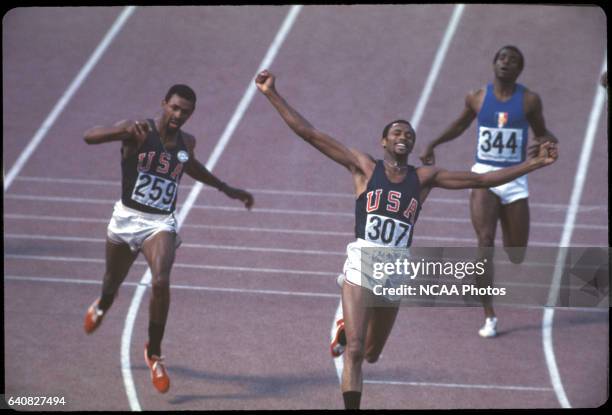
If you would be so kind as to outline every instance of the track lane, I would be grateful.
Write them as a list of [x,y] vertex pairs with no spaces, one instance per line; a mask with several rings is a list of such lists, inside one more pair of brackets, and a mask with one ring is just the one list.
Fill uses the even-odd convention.
[[[350,63],[360,61],[355,57],[348,50],[350,42],[357,38],[352,34],[366,31],[371,25],[368,19],[388,22],[392,27],[396,27],[400,22],[405,24],[406,15],[402,14],[395,14],[391,16],[387,14],[387,10],[393,10],[392,6],[383,7],[381,12],[373,6],[369,8],[361,9],[358,7],[339,7],[333,11],[334,16],[325,16],[327,10],[323,7],[314,7],[312,13],[307,15],[307,26],[300,26],[302,31],[298,33],[294,39],[293,35],[289,40],[293,39],[295,46],[285,58],[286,62],[279,64],[279,71],[286,67],[287,73],[286,78],[283,79],[289,78],[292,74],[300,73],[300,77],[293,80],[288,79],[279,85],[279,89],[284,83],[283,91],[287,91],[294,95],[288,97],[295,102],[297,107],[299,102],[304,102],[299,108],[303,107],[308,110],[307,116],[312,117],[313,121],[321,120],[321,126],[327,128],[332,132],[337,132],[340,137],[347,142],[355,143],[355,147],[366,147],[375,154],[378,152],[377,139],[368,139],[368,137],[376,137],[380,133],[377,128],[368,130],[378,125],[382,126],[387,119],[382,120],[388,113],[391,117],[392,110],[396,105],[395,101],[403,100],[403,98],[395,99],[393,103],[390,100],[389,103],[383,105],[385,114],[380,116],[380,121],[377,117],[381,109],[371,111],[365,104],[371,104],[374,99],[371,99],[372,88],[363,88],[363,85],[370,85],[366,82],[372,78],[374,73],[384,73],[384,83],[400,87],[393,90],[399,94],[403,91],[402,87],[406,87],[411,86],[413,82],[418,84],[417,80],[407,78],[403,78],[398,82],[393,82],[392,77],[388,77],[382,70],[377,69],[383,67],[378,64],[374,65],[378,71],[371,72],[367,70],[360,72],[356,76],[360,81],[359,85],[354,88],[351,79],[347,79],[346,73],[353,75],[353,72],[347,69],[343,74],[334,74],[327,78],[321,79],[320,71],[320,67],[333,68],[337,63],[340,58],[347,60],[347,65],[341,68],[354,68],[358,66]],[[219,174],[224,178],[231,182],[231,180],[238,180],[242,183],[246,183],[245,186],[261,187],[261,181],[271,185],[265,187],[274,188],[278,187],[287,188],[295,188],[302,190],[320,191],[322,189],[329,189],[333,191],[345,192],[350,191],[350,180],[345,172],[335,166],[330,166],[330,162],[320,157],[317,153],[310,149],[305,148],[303,144],[296,140],[286,128],[282,124],[277,117],[265,103],[256,103],[253,104],[258,105],[258,109],[248,113],[244,124],[240,127],[236,137],[240,137],[238,142],[234,141],[230,147],[231,151],[226,163],[225,155],[223,162],[219,166]],[[226,377],[220,375],[219,371],[211,370],[207,372],[209,361],[203,366],[205,370],[192,369],[193,364],[186,362],[186,365],[179,365],[179,379],[189,384],[189,393],[180,393],[166,400],[156,395],[152,395],[150,390],[147,390],[148,384],[145,379],[138,387],[143,389],[139,393],[145,394],[152,404],[159,408],[168,407],[172,409],[179,408],[190,409],[194,407],[202,408],[205,407],[210,409],[221,408],[221,407],[230,409],[240,407],[245,403],[240,400],[243,398],[248,402],[253,403],[253,398],[257,407],[266,408],[274,407],[278,403],[278,399],[282,399],[275,395],[271,395],[265,390],[251,388],[255,381],[263,381],[270,380],[269,385],[274,385],[275,376],[273,375],[267,378],[262,378],[258,376],[242,376],[240,372],[236,372],[232,376]],[[499,393],[493,391],[485,393],[485,399],[492,399],[489,401],[478,400],[478,393],[471,391],[467,393],[464,391],[454,391],[449,392],[445,389],[445,396],[451,397],[461,402],[465,402],[468,408],[471,405],[488,405],[487,402],[495,402],[494,405],[498,406],[515,407],[517,400],[524,401],[526,406],[533,405],[534,402],[540,402],[543,407],[555,406],[555,402],[543,397],[547,392],[531,392],[525,393],[514,392],[509,395],[505,394],[509,399],[501,398]],[[401,399],[394,403],[369,401],[368,407],[388,407],[384,405],[398,405],[393,407],[403,408],[419,406],[426,407],[436,406],[431,403],[433,399],[439,398],[440,394],[440,388],[435,388],[400,386],[393,386],[392,389],[387,386],[383,386],[371,384],[366,384],[366,387],[373,392],[380,390],[383,397],[388,393],[394,397],[401,393],[405,395],[406,387],[409,387],[411,398],[416,395],[423,400],[413,399],[407,400]],[[395,352],[394,346],[403,350],[404,342],[400,341],[389,341],[388,349],[384,352],[394,359],[387,364],[383,364],[386,358],[385,356],[379,365],[367,367],[376,370],[368,373],[372,374],[380,374],[382,379],[391,372],[386,372],[401,362],[407,361],[405,356],[402,351]],[[220,218],[222,222],[230,226],[236,224],[252,225],[252,221],[245,217],[240,218],[238,214],[233,214],[223,213],[219,215],[219,212],[203,210],[195,210],[196,216],[193,217],[193,223],[209,223],[212,218]],[[262,164],[263,168],[261,174],[251,175],[241,180],[238,174],[244,167],[244,154],[261,154],[271,144],[274,150],[265,154],[266,162]],[[339,112],[340,116],[332,119],[328,115],[330,112],[336,114],[335,108],[324,106],[317,108],[316,105],[307,104],[306,101],[302,101],[302,95],[309,100],[321,97],[321,102],[327,103],[329,90],[336,92],[336,86],[338,86],[340,97],[336,100],[340,104],[348,102],[359,101],[351,108],[340,108]],[[100,175],[95,174],[97,169],[106,164],[107,166],[109,160],[116,160],[116,154],[114,150],[109,152],[106,156],[101,155],[97,152],[101,149],[96,148],[96,153],[99,157],[99,160],[93,160],[87,156],[80,155],[79,160],[79,165],[96,166],[96,167],[85,172],[81,172],[83,178],[99,179]],[[514,311],[509,311],[504,321],[504,326],[509,330],[508,334],[512,333],[510,337],[530,333],[528,321],[530,317],[526,317],[522,314],[514,315]],[[304,334],[305,340],[303,347],[306,351],[311,350],[323,353],[326,351],[326,340],[325,335],[327,328],[316,330],[309,334]],[[325,408],[339,407],[340,398],[332,392],[336,391],[335,387],[331,386],[320,392],[313,389],[309,389],[310,396],[314,396],[322,402]],[[9,200],[9,206],[14,211],[18,209],[24,211],[32,213],[42,213],[49,209],[57,209],[57,212],[67,209],[62,205],[52,207],[53,204],[45,203],[37,203],[23,202],[19,204],[14,208],[12,206],[13,201]],[[56,172],[59,167],[51,154],[45,149],[45,156],[37,158],[36,166],[32,167],[32,171],[27,171],[28,175],[32,175],[41,176],[41,167],[47,165],[51,171]],[[321,200],[316,200],[312,199],[303,201],[299,200],[294,201],[303,204],[314,204],[314,208],[326,209],[330,206],[335,206],[341,210],[350,203],[350,198],[346,202],[338,202],[330,198]],[[394,52],[397,53],[396,48],[381,48],[375,36],[367,39],[364,55],[368,51],[372,51],[370,55],[375,54],[377,50],[384,50],[385,57],[390,59]],[[88,206],[79,206],[75,207],[75,211],[84,215],[90,214],[97,217],[106,217],[110,208],[106,206],[94,207],[90,205]],[[317,23],[321,24],[325,29],[330,25],[337,25],[337,31],[342,33],[323,31],[317,31],[317,42],[310,43],[303,40],[307,37],[307,33]],[[564,12],[558,15],[556,11],[553,13],[546,13],[544,17],[537,13],[530,17],[534,20],[539,19],[545,23],[550,24],[557,21],[562,18],[560,22],[567,21],[568,17]],[[461,326],[453,326],[452,330],[459,329],[465,331],[466,335],[473,339],[473,333],[477,328],[478,318],[467,317]],[[325,56],[321,65],[309,66],[311,64],[303,64],[313,61],[315,56],[321,56],[321,50],[326,50],[329,46],[334,46],[334,41],[336,46],[335,49],[340,51],[339,56]],[[402,9],[415,14],[409,18],[414,17],[416,23],[419,17],[423,17],[431,11],[441,10],[441,15],[450,10],[450,6],[436,9],[437,6],[428,6],[415,12],[416,9]],[[414,32],[414,37],[420,28],[416,24],[408,30],[404,31],[404,29],[396,34],[390,34],[388,39],[380,44],[387,45],[394,45],[398,42],[391,42],[395,35],[399,38]],[[270,204],[268,207],[273,208],[281,206],[285,208],[292,203],[291,199],[287,197],[285,201],[278,201],[279,197],[275,200],[268,195],[259,198]],[[436,234],[440,230],[435,225],[431,226],[425,221],[420,223],[417,232],[424,237],[431,234]],[[461,236],[471,232],[469,223],[456,227],[454,226],[450,227],[445,225],[445,230],[452,230],[452,235]],[[180,278],[190,279],[188,277],[198,278],[198,271],[187,271],[183,268],[177,273],[178,267],[175,271],[175,276],[181,275],[175,281]],[[407,327],[403,323],[396,328],[393,335],[399,335],[401,339],[412,332],[412,327]],[[109,169],[105,166],[101,176],[110,180],[118,180],[117,168]],[[265,225],[269,227],[277,226],[281,222],[280,215],[274,217],[270,214],[264,215],[266,221]],[[586,384],[582,381],[586,378],[571,383],[569,388],[570,394],[577,393]],[[158,99],[154,97],[150,99],[142,99],[141,103],[142,107],[134,109],[134,113],[147,113],[141,108],[152,108],[146,106]],[[564,332],[564,339],[568,340],[559,346],[566,347],[571,351],[574,346],[569,342],[573,339],[571,327],[570,332]],[[570,365],[582,364],[581,368],[585,369],[583,376],[588,375],[590,368],[588,362],[569,359]],[[440,341],[438,336],[434,336],[435,332],[430,336],[425,336],[422,340],[425,345],[433,344]],[[311,341],[312,336],[316,336],[319,331],[321,334],[321,339],[322,349],[314,348]],[[545,98],[545,112],[552,130],[557,132],[549,118],[547,113],[552,113],[552,106],[548,106],[549,98]],[[173,336],[168,335],[168,342],[176,341],[183,337],[184,331],[179,329],[175,332]],[[342,232],[346,227],[346,231],[350,233],[352,226],[352,222],[349,217],[339,228]],[[220,199],[212,195],[205,192],[203,195],[208,203],[217,203]],[[147,19],[155,21],[160,19],[160,14],[155,14],[156,10],[146,10],[151,15],[147,15]],[[449,103],[450,99],[444,98],[441,105],[446,105],[445,114],[452,112],[453,105]],[[207,385],[212,388],[209,394],[202,393],[198,388],[203,382],[207,382]],[[180,255],[185,255],[184,259],[197,258],[197,254],[195,255],[187,250],[180,250]],[[322,315],[330,313],[323,312],[319,319],[313,320],[313,324],[308,326],[305,330],[312,330],[315,321],[327,321],[328,317]],[[99,81],[101,85],[110,84],[113,79],[112,74],[104,79],[104,73]],[[81,100],[79,107],[72,113],[79,116],[88,114],[80,114],[84,105],[91,105]],[[292,166],[305,173],[293,176],[287,173]],[[201,234],[195,230],[189,232],[186,236],[193,241]],[[218,118],[211,122],[216,126],[217,132],[222,129],[223,121]],[[553,203],[567,203],[560,194],[558,200],[556,197],[545,201]],[[414,380],[410,373],[400,373],[401,376],[393,379]],[[118,108],[117,106],[120,101],[112,102],[115,98],[105,96],[105,100],[110,99],[109,108]],[[77,305],[74,309],[78,309],[76,320],[80,320],[82,309],[88,305],[87,304]],[[122,46],[122,57],[128,56],[130,43],[128,41],[127,44]],[[464,94],[469,82],[456,82],[461,89],[460,94]],[[72,174],[66,169],[57,172],[57,177],[68,177]],[[455,197],[458,192],[451,193],[444,195],[436,192],[431,197]],[[583,402],[587,405],[592,402],[591,398],[597,400],[598,396],[587,395],[585,399],[578,402]],[[435,25],[439,22],[434,22],[433,19],[425,20],[432,28],[432,32],[440,28]],[[336,176],[340,178],[344,173],[346,180],[339,179],[330,183],[327,178],[331,175]],[[219,237],[216,232],[208,232],[219,242],[224,242],[225,235]],[[29,266],[29,270],[40,272],[40,264],[33,263]],[[373,97],[379,96],[381,97],[388,96],[388,90],[381,89]],[[142,268],[138,265],[137,272],[132,274],[131,278],[136,281],[139,276],[138,273],[142,274]],[[245,284],[249,276],[245,272],[241,279],[236,280],[238,284]],[[289,284],[288,288],[294,287],[302,289],[314,288],[306,284],[302,286],[301,283],[296,286]],[[601,204],[601,197],[597,197],[597,189],[593,193],[594,204]],[[209,149],[205,144],[198,149],[199,154],[206,154]],[[326,362],[327,356],[322,355],[316,360],[326,367]],[[227,91],[214,91],[222,98],[232,89],[230,85]],[[305,222],[303,218],[295,218],[294,224],[303,226]],[[93,119],[99,120],[101,115],[108,116],[106,107],[104,113],[94,114]],[[414,50],[420,47],[417,45],[409,45],[408,42],[404,50]],[[101,264],[94,268],[86,265],[87,268],[93,268],[92,274],[98,275]],[[458,211],[453,213],[459,218],[466,218],[464,211]],[[478,364],[472,378],[476,383],[479,375]],[[314,376],[314,379],[324,379],[316,377],[323,373],[318,371],[306,373]],[[589,224],[593,217],[589,213],[584,219],[578,218]],[[261,134],[257,133],[260,131],[265,131],[264,138],[271,140],[262,144]],[[557,51],[551,54],[557,58],[565,59],[562,53]],[[524,18],[521,13],[515,12],[509,16],[513,18]],[[269,306],[259,308],[255,307],[254,310],[261,312],[269,311]],[[108,199],[116,198],[118,189],[113,189]],[[218,277],[221,274],[207,272],[206,275],[213,279]],[[496,14],[485,14],[481,15],[489,18],[483,21],[491,21]],[[285,308],[285,302],[275,302],[276,308]],[[218,383],[223,381],[232,383],[232,387],[228,388]],[[439,108],[444,109],[445,107],[432,107],[431,102],[425,113],[427,117],[428,112],[434,108]],[[431,61],[431,56],[422,56],[422,61],[426,63]],[[474,56],[473,63],[482,60],[483,64],[488,62],[484,59]],[[519,374],[533,375],[525,366],[525,371],[521,370]],[[138,54],[137,58],[141,60],[149,58],[146,54]],[[258,285],[251,275],[250,287],[255,287]],[[134,359],[137,363],[141,353],[139,348],[137,352],[134,356]],[[424,376],[416,380],[427,380],[426,372],[416,372]],[[304,85],[297,85],[303,79],[305,80],[312,79],[312,81]],[[211,18],[206,9],[206,13],[197,16],[200,18]],[[589,242],[589,232],[585,230],[584,235],[585,242]],[[259,393],[265,397],[259,401],[253,396]],[[285,238],[274,238],[269,241],[277,240],[282,245]],[[220,22],[228,16],[220,14],[219,19],[214,22]],[[214,127],[202,121],[203,129]],[[594,176],[593,183],[597,183],[601,181],[601,177]],[[408,314],[412,315],[412,310],[402,310],[405,317]],[[229,13],[229,15],[234,16],[232,10],[223,9],[223,13]],[[580,54],[585,54],[586,63],[590,52],[581,51]],[[424,137],[421,133],[422,127],[419,132],[419,139],[422,144]],[[230,235],[228,241],[235,243],[241,242],[237,239],[232,239]],[[303,242],[305,247],[308,240],[301,237],[297,240]],[[249,370],[249,363],[245,363],[240,368]],[[440,125],[439,119],[431,121],[432,125]],[[441,375],[437,379],[448,377],[443,372],[436,372]],[[147,25],[139,25],[138,30],[146,30]],[[169,342],[167,347],[171,350],[177,347]],[[555,231],[547,232],[553,241]],[[108,328],[109,332],[116,332],[112,327],[112,323],[110,323]],[[131,65],[132,61],[123,59],[122,63]],[[588,326],[596,329],[600,327],[600,323]],[[453,400],[446,401],[449,407],[453,407]],[[485,75],[489,73],[489,66],[485,64]],[[364,98],[360,100],[354,96],[358,97],[362,90]],[[325,223],[321,222],[322,227],[330,227],[329,222]],[[330,302],[330,310],[336,300],[324,300]],[[160,89],[156,86],[150,89],[149,93],[153,95],[155,88]],[[542,211],[542,218],[549,218],[550,216]],[[63,272],[73,272],[68,265]],[[557,96],[558,99],[566,99],[560,92]],[[505,9],[495,9],[503,11],[502,15],[509,15]],[[333,220],[333,225],[334,229],[338,225],[337,220]],[[588,331],[584,333],[582,338],[586,338],[590,334]],[[407,62],[403,56],[398,59],[403,63]],[[226,79],[218,78],[219,82],[225,84]],[[363,121],[352,123],[355,119],[363,118]],[[539,385],[539,383],[520,382],[531,385]],[[597,27],[587,29],[592,32],[596,32]],[[277,134],[270,134],[270,130],[278,130]],[[288,396],[294,396],[295,391],[289,391]],[[19,245],[18,249],[29,248],[24,245]],[[412,323],[411,317],[405,318],[405,321]],[[554,86],[544,89],[548,91],[554,90]],[[128,89],[122,94],[131,93],[133,90]],[[422,123],[423,127],[431,124],[425,121]],[[182,194],[183,197],[189,192],[183,189]],[[288,407],[289,403],[283,403],[280,407]],[[529,67],[531,61],[529,56],[526,52]],[[439,19],[441,22],[447,20],[447,16]],[[286,327],[291,331],[291,327],[281,324],[280,327]],[[412,68],[411,72],[418,72],[418,68]],[[309,174],[310,171],[317,171],[316,175]],[[448,366],[438,369],[443,371],[448,369]],[[427,54],[426,49],[417,53]],[[464,55],[460,60],[464,62],[467,58]],[[186,302],[192,296],[184,296]],[[307,401],[298,402],[306,402],[304,407],[310,407]],[[564,110],[560,109],[559,114],[565,114]],[[434,206],[429,206],[425,209],[429,211]],[[338,269],[341,266],[342,258],[338,263]],[[23,183],[25,188],[29,188],[29,184]],[[333,379],[333,371],[330,370],[331,379]],[[239,93],[239,88],[235,88],[234,92]],[[15,245],[10,245],[8,248],[12,250]],[[426,317],[424,317],[424,322],[431,320]],[[597,349],[602,342],[597,341]],[[206,116],[200,116],[199,119],[206,119]],[[478,310],[469,310],[473,313],[477,313]],[[428,328],[425,328],[421,333],[427,332]],[[12,223],[8,226],[14,226],[19,224]],[[478,347],[482,347],[481,343],[476,343]],[[446,115],[441,120],[449,119]],[[32,292],[39,291],[33,287]],[[84,299],[87,295],[78,296]],[[307,363],[312,366],[313,360]],[[573,130],[578,130],[577,124]],[[205,136],[215,136],[210,133]],[[349,210],[343,210],[349,212],[352,208],[352,204]],[[139,335],[144,337],[144,331]],[[144,378],[146,378],[146,372],[143,372]],[[406,101],[413,102],[414,98]],[[196,118],[194,115],[194,120],[190,121],[190,125]],[[176,306],[173,310],[180,310]],[[274,344],[271,349],[276,350]],[[296,378],[289,378],[289,380],[296,380]],[[585,35],[584,39],[591,38]],[[334,237],[339,240],[343,237]],[[51,268],[57,265],[50,264]],[[304,45],[308,46],[302,51]],[[219,42],[224,40],[219,37]],[[343,132],[348,130],[348,135]],[[91,248],[85,248],[85,252]],[[196,345],[193,349],[198,350]],[[448,109],[449,105],[451,108],[450,112]],[[109,121],[116,121],[113,119],[109,119]],[[84,122],[82,128],[86,127]],[[600,236],[598,238],[603,238],[606,236]],[[72,136],[77,137],[78,133]],[[188,17],[185,21],[190,21]],[[300,62],[300,58],[305,59]],[[218,72],[213,72],[220,76]],[[486,78],[482,77],[478,81]],[[567,114],[562,116],[567,118]],[[313,247],[308,244],[308,248]],[[202,369],[199,365],[197,369]],[[250,43],[245,41],[243,44]],[[459,75],[454,74],[455,78]],[[211,23],[212,26],[217,23]],[[537,172],[543,174],[546,172]],[[372,29],[370,32],[375,33]],[[461,103],[462,96],[459,100]],[[441,33],[440,29],[437,33]],[[113,72],[113,68],[109,71]],[[317,74],[316,78],[313,74]],[[91,114],[87,115],[91,118]],[[570,134],[572,130],[568,130]],[[554,174],[552,177],[556,179]],[[524,82],[530,85],[531,83]],[[111,112],[116,110],[111,109]],[[288,144],[286,147],[284,143]],[[493,381],[489,379],[486,381]],[[319,394],[322,392],[324,395]],[[284,50],[282,56],[284,56]]]

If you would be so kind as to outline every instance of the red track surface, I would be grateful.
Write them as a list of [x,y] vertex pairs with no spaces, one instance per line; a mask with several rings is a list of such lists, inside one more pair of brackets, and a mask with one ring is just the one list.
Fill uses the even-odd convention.
[[[207,160],[287,13],[289,7],[143,7],[136,10],[4,195],[4,238],[5,396],[63,396],[67,405],[44,410],[130,410],[121,375],[120,344],[125,317],[137,283],[147,268],[140,258],[101,328],[92,337],[82,334],[82,314],[97,295],[104,267],[103,240],[113,201],[119,197],[120,170],[118,145],[87,147],[80,138],[87,128],[128,118],[152,117],[169,85],[179,82],[192,85],[199,95],[198,108],[185,129],[197,135],[199,160]],[[173,274],[172,303],[163,346],[173,384],[169,394],[159,396],[152,387],[142,355],[147,323],[147,295],[138,313],[131,345],[131,368],[140,405],[146,410],[343,408],[336,375],[328,350],[328,336],[339,293],[335,282],[353,226],[350,176],[293,135],[262,96],[255,96],[213,173],[232,184],[255,190],[256,206],[250,214],[213,191],[202,191],[181,232],[185,245],[179,250]],[[541,94],[548,126],[559,137],[561,156],[555,166],[530,175],[532,245],[558,245],[606,46],[605,15],[598,8],[580,7],[472,5],[466,7],[419,127],[416,154],[459,113],[466,92],[490,80],[492,55],[503,44],[517,44],[527,59],[520,81]],[[412,115],[454,6],[450,5],[304,7],[270,68],[278,75],[277,87],[313,124],[348,144],[379,156],[378,137],[386,121]],[[482,319],[480,309],[403,309],[379,364],[365,367],[363,408],[559,408],[544,360],[540,309],[499,308],[501,336],[488,342],[475,335]],[[25,8],[11,10],[3,20],[4,168],[7,172],[122,9],[118,8]],[[553,343],[562,382],[572,407],[595,407],[607,400],[608,364],[608,313],[558,310],[553,324]],[[601,118],[571,244],[607,247],[607,119]],[[468,245],[475,243],[465,192],[435,190],[423,211],[415,234],[415,246]],[[475,127],[437,152],[438,164],[451,169],[468,169],[473,157]],[[215,289],[288,291],[305,296],[221,291]],[[183,203],[192,183],[186,176],[178,203]],[[327,234],[269,231],[261,228],[331,232]],[[268,191],[330,193],[334,195],[274,194]],[[235,249],[246,247],[270,248],[267,253]],[[271,249],[326,251],[299,254]],[[56,240],[43,237],[89,238]]]

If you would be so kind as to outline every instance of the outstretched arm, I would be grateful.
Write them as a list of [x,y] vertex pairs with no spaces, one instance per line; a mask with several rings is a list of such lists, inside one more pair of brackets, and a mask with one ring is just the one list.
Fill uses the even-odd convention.
[[149,131],[149,125],[147,121],[143,121],[123,120],[111,127],[96,126],[86,131],[84,135],[84,141],[88,144],[100,144],[115,141],[126,141],[143,142]]
[[368,158],[356,150],[350,149],[331,136],[318,130],[291,106],[286,101],[276,90],[275,85],[275,76],[270,72],[264,69],[256,78],[255,82],[258,89],[265,95],[287,124],[296,134],[330,158],[340,164],[344,166],[353,173],[364,174],[361,160]]
[[555,143],[546,142],[539,145],[539,154],[535,157],[531,158],[520,164],[506,168],[481,174],[466,171],[458,172],[452,172],[431,167],[421,167],[420,169],[424,177],[424,182],[431,187],[439,187],[449,189],[480,188],[488,188],[498,186],[513,180],[532,171],[554,163],[558,156],[557,148]]
[[435,164],[435,159],[434,148],[441,144],[453,140],[462,134],[470,125],[477,115],[477,114],[474,108],[473,102],[478,91],[467,94],[465,101],[465,105],[459,117],[439,136],[430,142],[420,156],[421,161],[426,165],[431,165]]
[[185,165],[185,172],[191,177],[198,181],[215,188],[227,195],[228,197],[242,201],[247,208],[250,210],[254,203],[254,199],[251,193],[241,189],[231,187],[216,177],[203,165],[194,157],[195,138],[184,135],[184,139],[190,156]]

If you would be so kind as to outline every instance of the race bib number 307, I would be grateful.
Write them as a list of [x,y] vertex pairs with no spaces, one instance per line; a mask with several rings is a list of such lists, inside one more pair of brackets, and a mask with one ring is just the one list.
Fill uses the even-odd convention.
[[170,211],[176,195],[177,184],[171,180],[167,180],[151,174],[140,172],[135,185],[131,198],[137,202],[154,208],[166,211]]
[[372,214],[368,214],[366,219],[365,238],[366,240],[387,246],[394,247],[406,247],[410,237],[412,225],[404,222],[383,216]]
[[478,151],[478,159],[501,162],[518,162],[522,161],[523,133],[521,129],[498,128],[491,128],[482,126],[479,128]]

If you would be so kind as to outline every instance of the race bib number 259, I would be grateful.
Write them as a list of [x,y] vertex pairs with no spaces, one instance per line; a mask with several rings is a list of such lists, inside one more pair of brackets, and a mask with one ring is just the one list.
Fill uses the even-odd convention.
[[137,202],[154,208],[166,211],[170,211],[176,195],[177,184],[173,181],[149,174],[140,172],[135,185],[131,198]]

